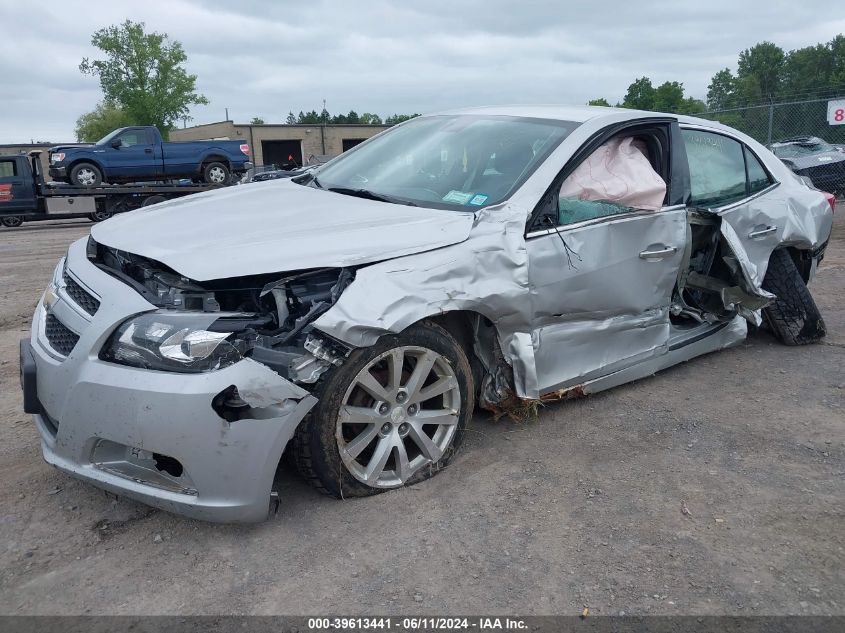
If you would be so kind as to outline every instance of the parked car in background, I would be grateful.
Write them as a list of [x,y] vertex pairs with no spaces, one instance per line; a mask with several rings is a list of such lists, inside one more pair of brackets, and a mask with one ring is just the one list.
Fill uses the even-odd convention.
[[803,136],[786,139],[773,143],[771,147],[773,153],[785,163],[792,171],[801,176],[809,177],[815,186],[822,190],[830,192],[839,197],[845,196],[845,147],[828,143],[819,137],[809,136]]
[[104,182],[113,183],[188,178],[194,181],[218,185],[227,184],[234,174],[238,179],[251,166],[249,145],[239,140],[223,140],[180,142],[165,142],[155,126],[137,126],[117,129],[95,144],[58,146],[49,149],[50,175],[53,179],[81,186],[97,186]]
[[287,178],[299,176],[317,167],[313,165],[301,167],[293,166],[289,168],[272,165],[261,166],[250,169],[245,175],[241,181],[242,183],[257,182]]
[[512,106],[465,110],[415,117],[303,176],[208,192],[130,212],[98,224],[59,261],[20,348],[24,408],[35,417],[45,460],[79,479],[163,509],[213,521],[260,521],[277,499],[272,483],[286,447],[305,478],[321,491],[338,497],[363,496],[420,482],[438,473],[458,451],[475,406],[519,418],[542,402],[590,394],[647,376],[683,361],[743,342],[749,324],[767,322],[775,336],[788,345],[812,343],[825,335],[825,324],[807,286],[824,254],[832,227],[833,201],[795,175],[766,148],[740,132],[717,123],[690,117],[613,108]]

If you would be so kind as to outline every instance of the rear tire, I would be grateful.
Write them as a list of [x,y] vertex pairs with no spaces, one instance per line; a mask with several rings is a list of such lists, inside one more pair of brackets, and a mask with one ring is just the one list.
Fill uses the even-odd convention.
[[102,182],[103,178],[102,173],[98,167],[91,163],[84,162],[76,164],[71,170],[69,177],[71,183],[77,186],[90,187],[99,186]]
[[101,211],[96,211],[88,215],[89,219],[94,222],[100,222],[109,219],[113,214],[112,212],[103,210],[99,210]]
[[23,218],[20,216],[6,216],[0,219],[0,223],[9,228],[15,228],[21,226],[23,222]]
[[218,162],[213,162],[206,165],[203,170],[203,179],[205,183],[216,185],[223,185],[228,184],[230,177],[230,173],[228,167],[222,163]]
[[168,199],[164,196],[159,194],[157,195],[153,195],[146,198],[142,203],[141,207],[146,207],[161,203]]
[[776,295],[776,299],[763,310],[763,315],[771,330],[780,341],[787,345],[803,345],[817,342],[826,335],[826,327],[818,308],[789,252],[784,249],[780,249],[773,252],[769,262],[769,266],[762,285],[763,289]]
[[[461,444],[469,417],[474,409],[472,373],[465,353],[455,339],[443,328],[429,322],[409,328],[401,334],[383,336],[375,345],[353,351],[342,366],[332,368],[323,375],[312,392],[319,400],[298,428],[293,441],[293,453],[299,472],[316,488],[326,494],[340,498],[368,496],[392,489],[415,484],[433,476],[449,462]],[[437,395],[422,400],[420,394],[426,396],[439,391]],[[370,386],[362,389],[362,380]]]

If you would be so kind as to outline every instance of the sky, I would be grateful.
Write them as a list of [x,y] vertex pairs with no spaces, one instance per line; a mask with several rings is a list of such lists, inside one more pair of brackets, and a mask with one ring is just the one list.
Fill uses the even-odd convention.
[[94,30],[131,19],[181,42],[188,56],[187,69],[198,77],[197,88],[211,103],[192,110],[194,124],[225,120],[226,107],[234,122],[247,122],[256,115],[269,123],[283,122],[289,111],[321,110],[324,98],[329,112],[422,113],[458,107],[514,103],[582,103],[601,96],[615,104],[635,78],[648,75],[656,85],[668,80],[683,81],[687,95],[704,98],[711,75],[725,67],[735,68],[738,52],[766,39],[788,50],[827,41],[845,30],[845,11],[831,11],[829,0],[747,0],[667,1],[600,0],[573,2],[558,0],[370,0],[363,2],[337,0],[61,0],[0,0],[0,144],[73,141],[76,117],[93,109],[102,96],[97,78],[79,73],[80,59],[99,54],[89,43]]

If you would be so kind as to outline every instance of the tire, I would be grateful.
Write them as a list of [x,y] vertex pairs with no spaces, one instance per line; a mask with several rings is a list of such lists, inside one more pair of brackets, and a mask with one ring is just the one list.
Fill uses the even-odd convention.
[[826,335],[826,326],[815,302],[812,297],[791,256],[785,249],[779,249],[772,253],[762,287],[776,296],[776,299],[763,310],[763,315],[767,324],[776,337],[786,345],[802,345],[817,342]]
[[[431,477],[447,465],[461,445],[469,417],[474,407],[472,374],[466,355],[454,338],[440,326],[428,322],[411,327],[399,335],[384,336],[372,347],[355,350],[340,367],[333,367],[323,375],[312,392],[319,400],[298,428],[293,440],[293,457],[302,476],[323,493],[340,498],[368,496],[387,490],[415,484]],[[425,391],[436,384],[445,390],[440,394],[420,402],[412,381]],[[437,418],[442,424],[422,424],[420,419],[432,419],[435,411],[445,412]],[[425,379],[420,383],[413,371],[421,361]],[[393,370],[397,365],[401,370],[397,390]],[[368,383],[368,390],[361,387],[361,378]]]
[[142,202],[141,206],[144,207],[151,206],[155,204],[158,204],[167,200],[167,197],[160,195],[153,195],[148,197]]
[[7,216],[0,218],[0,222],[4,226],[11,228],[15,228],[21,226],[23,222],[23,218],[20,216]]
[[88,217],[91,221],[95,222],[99,222],[104,221],[112,217],[113,213],[110,211],[100,210],[89,214]]
[[69,177],[72,184],[85,187],[92,187],[102,185],[103,178],[101,170],[95,164],[84,162],[76,164],[71,170]]
[[210,162],[203,169],[203,181],[208,184],[223,185],[228,184],[230,177],[230,173],[228,168],[225,164],[218,162]]

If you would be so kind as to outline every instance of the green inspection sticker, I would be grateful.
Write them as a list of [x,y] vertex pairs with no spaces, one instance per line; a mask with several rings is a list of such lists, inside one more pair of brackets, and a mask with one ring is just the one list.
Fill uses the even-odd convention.
[[452,190],[441,199],[445,202],[455,203],[463,205],[470,201],[474,194],[460,191],[456,190]]

